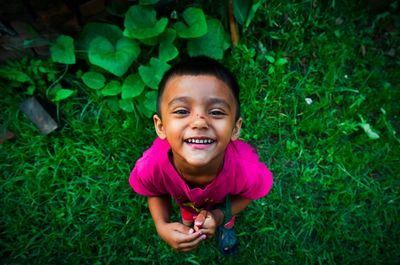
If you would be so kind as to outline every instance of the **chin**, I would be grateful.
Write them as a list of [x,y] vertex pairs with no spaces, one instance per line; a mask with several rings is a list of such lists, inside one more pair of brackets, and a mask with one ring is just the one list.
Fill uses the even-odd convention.
[[193,167],[196,167],[201,168],[206,166],[209,165],[210,161],[207,159],[208,160],[201,159],[203,160],[190,160],[186,162]]

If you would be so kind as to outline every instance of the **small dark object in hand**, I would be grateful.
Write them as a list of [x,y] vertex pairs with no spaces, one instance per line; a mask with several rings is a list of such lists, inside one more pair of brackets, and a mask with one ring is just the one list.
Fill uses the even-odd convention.
[[58,124],[57,123],[52,117],[45,109],[42,105],[35,97],[32,97],[22,102],[20,108],[37,127],[38,127],[42,134],[46,135],[58,128]]

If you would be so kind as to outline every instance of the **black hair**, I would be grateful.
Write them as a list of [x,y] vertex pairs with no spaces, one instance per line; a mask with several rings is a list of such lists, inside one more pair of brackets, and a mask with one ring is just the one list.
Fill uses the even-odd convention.
[[235,100],[237,107],[236,116],[236,120],[238,120],[240,116],[240,101],[239,96],[240,92],[240,88],[236,79],[229,69],[219,62],[211,58],[203,56],[197,57],[192,57],[179,62],[166,71],[161,80],[158,87],[157,106],[157,114],[161,117],[161,113],[160,109],[161,99],[167,83],[171,78],[176,76],[191,75],[197,76],[198,75],[209,75],[214,76],[218,79],[225,83],[231,90]]

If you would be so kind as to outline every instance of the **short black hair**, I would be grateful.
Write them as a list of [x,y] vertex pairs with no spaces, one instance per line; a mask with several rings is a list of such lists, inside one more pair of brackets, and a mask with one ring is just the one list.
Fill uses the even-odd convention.
[[240,116],[240,98],[239,100],[240,89],[239,85],[236,79],[229,69],[222,64],[218,61],[208,57],[204,56],[200,56],[196,57],[191,57],[181,61],[173,66],[167,71],[166,71],[161,80],[158,87],[157,106],[157,114],[161,117],[160,104],[161,106],[161,99],[167,83],[171,78],[176,76],[191,75],[197,76],[198,75],[210,75],[215,77],[225,83],[231,90],[235,100],[237,107],[236,116],[236,120],[238,120]]

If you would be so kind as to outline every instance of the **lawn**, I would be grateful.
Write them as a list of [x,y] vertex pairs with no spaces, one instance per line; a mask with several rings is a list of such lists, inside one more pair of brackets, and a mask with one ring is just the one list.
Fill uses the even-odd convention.
[[[44,137],[18,107],[27,96],[8,87],[6,81],[0,82],[0,122],[16,135],[15,139],[0,144],[0,263],[5,264],[400,264],[400,117],[400,28],[399,3],[394,1],[304,1],[295,3],[275,0],[262,3],[249,28],[242,33],[239,45],[225,52],[224,63],[230,67],[240,81],[244,127],[240,136],[253,145],[274,175],[274,185],[268,196],[254,202],[238,216],[236,228],[241,242],[239,254],[231,258],[221,257],[213,241],[208,241],[191,253],[175,253],[157,235],[144,198],[134,193],[128,183],[129,174],[136,161],[156,137],[151,119],[121,111],[115,112],[100,98],[82,85],[78,94],[62,102],[59,107],[62,128]],[[206,13],[212,10],[210,1],[203,8]],[[176,208],[173,218],[179,220]]]

